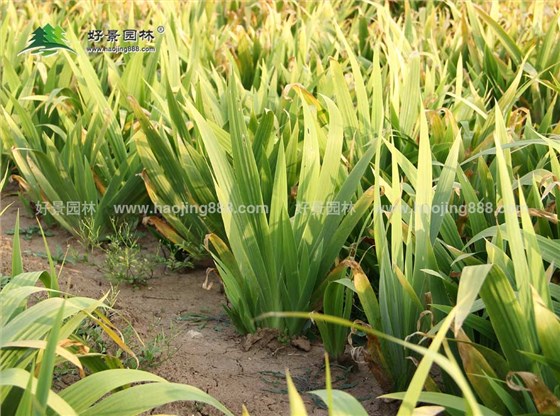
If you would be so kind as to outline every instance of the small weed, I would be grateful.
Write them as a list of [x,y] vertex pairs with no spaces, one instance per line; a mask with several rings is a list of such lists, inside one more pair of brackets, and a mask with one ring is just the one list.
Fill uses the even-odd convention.
[[53,382],[55,386],[60,385],[62,389],[68,384],[63,380],[68,376],[72,379],[79,380],[79,373],[76,367],[72,364],[66,361],[54,366],[53,373]]
[[80,249],[79,251],[76,247],[69,246],[68,253],[68,258],[74,259],[76,262],[83,263],[88,263],[89,259],[88,255],[80,253]]
[[83,247],[87,250],[90,249],[92,252],[95,248],[99,248],[101,244],[101,230],[99,226],[95,224],[93,217],[87,217],[80,221],[79,230],[77,230],[78,238]]
[[[172,325],[167,332],[163,329],[160,329],[155,336],[146,342],[141,341],[133,328],[129,324],[123,331],[123,337],[126,344],[130,346],[133,351],[135,351],[139,368],[147,369],[152,368],[164,361],[170,359],[178,349],[172,349],[172,341],[178,332]],[[132,357],[127,356],[127,354],[120,349],[117,353],[117,357],[121,358],[127,367],[132,368],[136,368],[137,364],[136,360]],[[161,323],[159,319],[151,325],[152,329],[160,326]]]
[[[25,240],[31,240],[35,236],[41,236],[41,230],[39,226],[30,226],[25,228],[19,227],[19,235]],[[50,237],[55,236],[53,232],[49,230],[44,230],[45,237]],[[10,229],[6,231],[6,235],[14,235],[16,229]]]
[[[87,255],[82,255],[74,249],[73,251],[69,246],[65,252],[60,245],[57,245],[55,251],[51,252],[51,257],[54,262],[58,264],[75,264],[78,262],[87,262],[88,260]],[[34,252],[29,250],[25,250],[24,254],[33,256],[45,259],[49,259],[47,253],[38,251],[39,252]]]
[[286,346],[290,345],[291,341],[291,340],[290,336],[286,333],[282,333],[278,335],[277,339],[279,343],[285,346]]
[[162,354],[163,348],[165,348],[166,342],[166,336],[162,329],[162,332],[158,333],[155,337],[146,343],[138,353],[138,359],[139,359],[141,368],[148,368],[153,367],[160,358]]
[[109,345],[107,341],[104,337],[104,332],[102,328],[96,323],[88,319],[83,322],[76,332],[76,335],[82,340],[84,344],[89,346],[93,351],[104,354],[108,353],[108,349]]
[[[174,246],[169,247],[165,245],[161,244],[157,251],[156,258],[159,264],[165,266],[165,268],[174,272],[179,272],[194,268],[191,258],[187,255],[185,250],[180,247]],[[170,251],[166,253],[166,249]],[[161,256],[160,251],[162,254]]]
[[125,282],[135,286],[145,285],[149,279],[153,277],[153,271],[158,262],[152,257],[147,257],[141,253],[141,249],[138,243],[138,237],[134,232],[129,224],[122,224],[118,226],[113,222],[114,234],[110,236],[110,241],[105,250],[106,255],[105,264],[106,273],[110,281],[118,283]]
[[120,292],[117,285],[110,284],[110,289],[106,299],[105,302],[109,307],[114,308],[118,299]]

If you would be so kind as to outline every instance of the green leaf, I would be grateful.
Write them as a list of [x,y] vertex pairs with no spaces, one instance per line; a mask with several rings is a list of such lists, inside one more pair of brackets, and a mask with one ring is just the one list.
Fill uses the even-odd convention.
[[12,277],[23,273],[23,265],[21,253],[19,233],[19,209],[15,220],[14,232],[14,236],[12,240]]
[[304,405],[303,401],[294,384],[290,375],[289,370],[286,370],[286,379],[288,388],[288,392],[290,404],[290,414],[298,416],[307,416],[307,412]]
[[[434,392],[422,392],[420,395],[419,400],[424,403],[429,403],[443,406],[447,409],[457,410],[461,412],[467,413],[468,409],[464,400],[459,397],[449,394]],[[406,393],[404,392],[399,392],[395,393],[387,394],[379,397],[381,398],[397,400],[404,400]],[[499,416],[500,414],[495,412],[490,409],[480,405],[479,406],[484,416]]]
[[194,401],[210,405],[217,409],[224,414],[230,416],[234,415],[218,401],[198,388],[182,384],[165,382],[160,382],[134,386],[115,393],[99,402],[80,414],[83,416],[107,416],[117,414],[124,416],[129,416],[136,415],[159,406],[176,401]]
[[[29,380],[32,379],[32,393],[35,393],[37,386],[37,380],[28,372],[20,368],[10,368],[0,371],[0,386],[16,386],[23,390],[27,389],[29,385]],[[70,416],[79,415],[68,404],[55,393],[50,390],[47,397],[47,406],[61,415],[66,415]]]
[[457,313],[454,324],[454,331],[456,336],[464,321],[471,312],[472,305],[473,305],[486,278],[492,267],[491,263],[486,265],[468,266],[462,270],[457,297]]
[[[338,390],[333,390],[329,393],[332,395],[332,406],[329,406],[329,413],[333,416],[367,416],[368,414],[360,402],[350,394],[344,391]],[[313,394],[317,396],[326,404],[328,403],[328,394],[327,390],[314,390],[309,393]]]
[[60,328],[64,314],[65,303],[63,302],[58,311],[56,316],[51,323],[51,328],[46,347],[44,351],[38,378],[36,393],[35,395],[38,403],[39,409],[34,409],[34,414],[40,415],[45,413],[47,409],[47,403],[52,383],[56,354],[56,349],[58,342],[58,337]]
[[481,7],[475,6],[475,9],[479,14],[482,18],[496,34],[501,43],[502,43],[516,64],[519,65],[523,59],[523,55],[521,51],[515,42],[496,21],[485,12]]

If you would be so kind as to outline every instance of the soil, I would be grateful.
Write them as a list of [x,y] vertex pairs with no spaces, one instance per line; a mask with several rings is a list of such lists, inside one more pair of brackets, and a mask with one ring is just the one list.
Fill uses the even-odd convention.
[[[326,415],[327,411],[321,406],[319,399],[314,400],[306,391],[324,388],[324,350],[319,341],[302,339],[280,341],[265,331],[249,338],[239,335],[229,321],[223,310],[225,300],[216,277],[210,290],[202,288],[206,278],[206,269],[178,273],[170,271],[162,265],[154,267],[154,276],[145,287],[135,288],[126,284],[119,284],[115,306],[118,324],[129,322],[148,346],[159,338],[160,350],[155,358],[143,367],[171,381],[189,384],[200,388],[219,400],[235,414],[241,414],[242,406],[246,406],[251,415],[289,415],[289,404],[284,373],[288,369],[305,402],[310,415]],[[104,271],[105,254],[102,249],[87,250],[70,234],[60,227],[53,225],[46,228],[53,234],[47,240],[51,251],[66,250],[75,262],[56,267],[60,273],[59,282],[61,289],[75,295],[99,298],[112,289]],[[342,366],[332,365],[334,387],[345,390],[360,400],[370,415],[389,415],[395,413],[395,405],[375,398],[383,393],[364,364],[356,364],[357,371],[350,372]],[[10,275],[11,268],[12,237],[9,232],[14,228],[17,211],[20,216],[20,230],[37,225],[33,212],[11,186],[2,193],[0,212],[9,205],[6,211],[0,218],[0,275]],[[20,238],[25,271],[48,270],[48,261],[40,256],[46,251],[41,236],[35,234],[29,239]],[[151,414],[171,413],[182,415],[212,415],[220,413],[211,407],[189,402],[178,402],[159,408]],[[149,233],[145,232],[140,242],[144,255],[153,257],[160,243]]]

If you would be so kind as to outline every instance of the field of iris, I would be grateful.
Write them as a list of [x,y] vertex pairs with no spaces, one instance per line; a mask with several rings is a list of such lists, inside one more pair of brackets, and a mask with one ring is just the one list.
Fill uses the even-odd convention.
[[[13,180],[46,223],[56,223],[92,247],[102,242],[116,222],[132,227],[143,224],[198,265],[212,258],[224,286],[229,319],[242,335],[271,327],[290,337],[316,330],[331,361],[343,356],[351,332],[365,337],[364,358],[386,397],[403,401],[397,414],[501,415],[560,414],[560,204],[560,4],[550,1],[254,1],[124,2],[124,6],[102,1],[8,1],[2,3],[0,86],[0,190]],[[110,308],[101,300],[68,296],[59,291],[54,265],[46,272],[23,272],[16,223],[11,276],[0,292],[0,394],[4,414],[134,415],[174,400],[196,400],[233,414],[203,391],[123,366],[116,358],[87,353],[74,332],[84,319],[94,319],[116,343],[127,349],[105,314]],[[334,416],[367,414],[357,399],[331,388],[327,365],[327,389],[316,392]],[[85,377],[63,391],[52,391],[53,368],[65,360],[78,367]],[[47,23],[66,32],[53,32],[69,49],[23,51]],[[287,379],[292,415],[307,414],[288,373]],[[46,291],[48,298],[27,304],[34,294]],[[95,48],[120,46],[127,49],[101,51]],[[125,41],[126,29],[138,37]]]

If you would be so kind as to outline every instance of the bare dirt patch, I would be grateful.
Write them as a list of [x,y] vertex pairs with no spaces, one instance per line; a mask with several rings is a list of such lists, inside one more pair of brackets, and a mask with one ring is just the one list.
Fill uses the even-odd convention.
[[[229,322],[222,308],[225,298],[215,283],[209,291],[202,287],[206,277],[205,270],[196,270],[185,273],[171,272],[158,265],[146,287],[136,288],[122,284],[115,306],[120,313],[119,322],[130,322],[147,345],[159,336],[161,350],[148,369],[170,381],[192,384],[214,396],[236,414],[240,414],[244,403],[252,415],[289,415],[289,401],[286,393],[285,371],[288,367],[300,392],[324,388],[323,347],[316,341],[298,339],[281,343],[265,331],[259,339],[241,337]],[[104,255],[102,250],[89,251],[84,249],[75,238],[58,226],[47,227],[52,235],[47,238],[51,250],[56,252],[57,246],[73,255],[74,264],[65,264],[60,274],[60,288],[72,294],[99,298],[112,289],[103,269]],[[394,413],[394,407],[374,398],[382,393],[367,369],[360,365],[358,371],[352,372],[335,365],[332,369],[336,387],[345,390],[361,400],[368,413],[374,415],[386,415]],[[16,215],[20,211],[20,229],[27,229],[37,224],[33,214],[14,193],[5,192],[2,197],[0,210],[12,203],[0,220],[0,274],[9,276],[11,267],[12,237],[9,233],[14,227]],[[29,239],[21,239],[25,271],[48,269],[48,262],[42,255],[45,250],[40,235],[31,235]],[[218,413],[209,407],[186,402],[177,403],[158,409],[153,413],[174,413],[182,415],[213,415]],[[140,242],[146,256],[153,255],[159,243],[147,232]],[[327,415],[326,410],[308,394],[303,395],[311,415]]]

